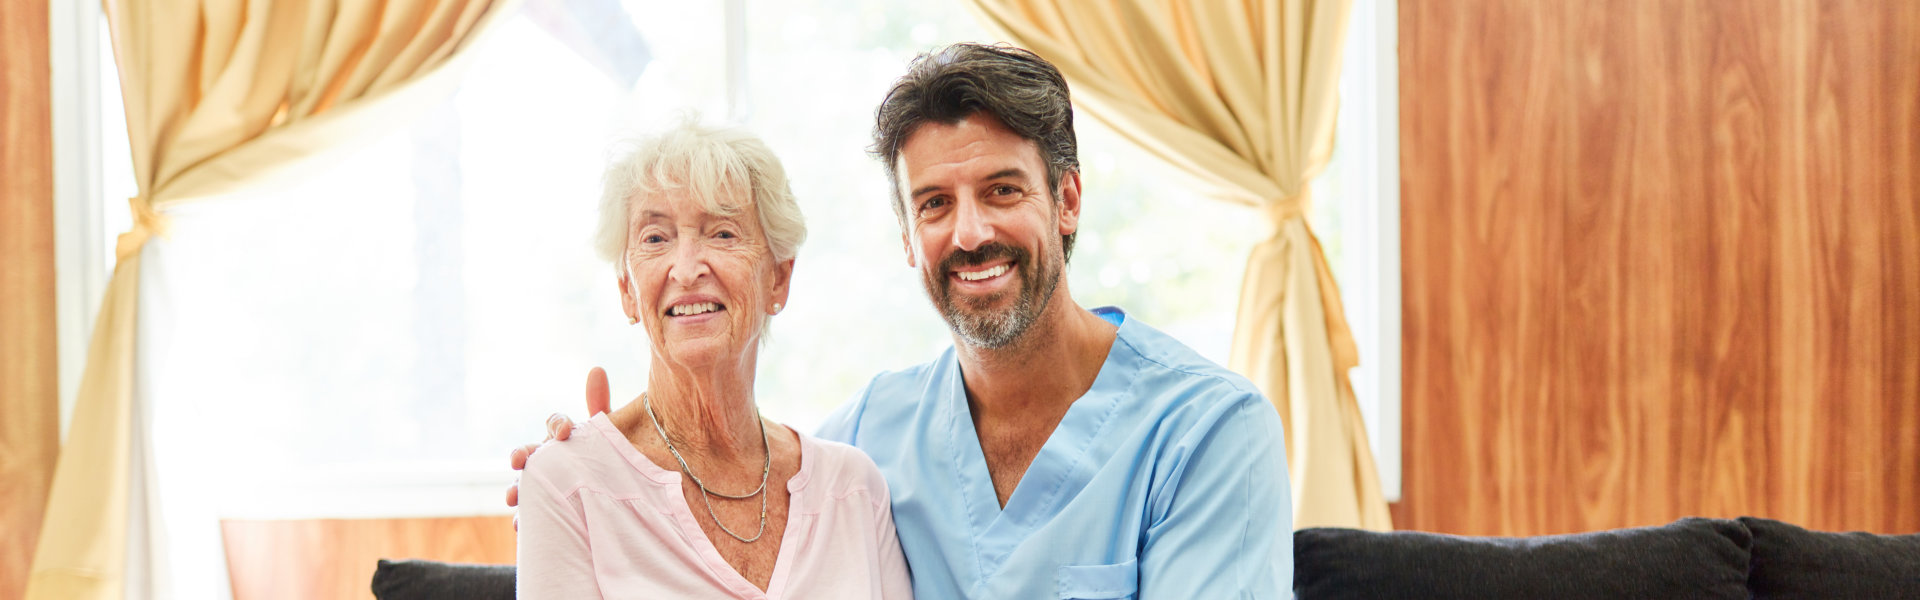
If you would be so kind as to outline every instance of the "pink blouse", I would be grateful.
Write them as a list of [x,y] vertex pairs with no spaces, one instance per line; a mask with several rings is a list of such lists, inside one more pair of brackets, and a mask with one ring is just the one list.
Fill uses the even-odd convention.
[[786,484],[790,493],[789,516],[768,589],[763,593],[725,562],[699,526],[705,511],[696,517],[682,494],[680,473],[663,469],[649,460],[602,414],[575,428],[570,441],[545,445],[530,458],[521,476],[516,591],[519,598],[591,598],[890,599],[911,597],[910,578],[890,513],[890,499],[883,477],[871,459],[853,447],[801,434],[801,468]]

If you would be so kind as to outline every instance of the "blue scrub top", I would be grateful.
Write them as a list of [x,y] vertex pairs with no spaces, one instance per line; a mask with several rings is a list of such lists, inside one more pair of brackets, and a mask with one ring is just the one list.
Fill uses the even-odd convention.
[[1109,307],[1093,311],[1119,327],[1118,335],[1092,387],[1073,403],[1001,509],[969,413],[960,367],[951,347],[933,362],[879,375],[852,401],[827,419],[818,436],[858,446],[876,461],[889,485],[896,528],[912,572],[915,596],[920,599],[1099,598],[1285,598],[1292,593],[1291,505],[1281,422],[1275,410],[1248,381],[1208,361],[1178,341]]

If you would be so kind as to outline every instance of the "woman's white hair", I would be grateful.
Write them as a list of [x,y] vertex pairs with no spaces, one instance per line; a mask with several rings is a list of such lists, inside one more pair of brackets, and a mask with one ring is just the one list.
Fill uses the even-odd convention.
[[750,208],[755,210],[774,257],[781,261],[794,258],[806,235],[806,225],[779,160],[765,143],[743,128],[706,125],[690,114],[666,130],[619,144],[617,153],[605,171],[598,230],[594,243],[600,256],[624,270],[624,255],[630,235],[629,208],[635,199],[662,192],[684,191],[705,209],[716,214],[732,215],[743,207],[729,200],[737,190],[750,189]]
[[[594,242],[597,253],[623,273],[630,232],[629,210],[634,200],[663,192],[683,192],[713,214],[732,215],[744,208],[754,211],[776,262],[794,258],[808,231],[780,161],[763,141],[743,128],[701,124],[697,115],[688,112],[673,126],[648,136],[619,143],[604,175],[598,227]],[[750,200],[744,206],[734,198],[740,189],[750,190]]]

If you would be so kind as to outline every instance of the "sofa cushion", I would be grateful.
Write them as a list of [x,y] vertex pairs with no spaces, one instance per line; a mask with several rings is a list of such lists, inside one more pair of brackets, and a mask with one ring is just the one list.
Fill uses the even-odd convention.
[[445,563],[422,560],[392,560],[380,559],[372,583],[372,590],[377,600],[512,600],[515,596],[515,571],[513,565],[478,565]]
[[1733,520],[1685,518],[1668,525],[1565,535],[1518,538],[1466,537],[1415,532],[1380,532],[1327,528],[1301,530],[1295,533],[1295,594],[1302,600],[1350,598],[1546,598],[1569,599],[1669,598],[1747,598],[1747,570],[1751,540],[1745,527]]
[[1879,535],[1858,532],[1842,533],[1811,531],[1791,524],[1765,518],[1743,517],[1738,519],[1754,534],[1748,586],[1756,599],[1841,598],[1864,600],[1920,597],[1920,534],[1898,535]]

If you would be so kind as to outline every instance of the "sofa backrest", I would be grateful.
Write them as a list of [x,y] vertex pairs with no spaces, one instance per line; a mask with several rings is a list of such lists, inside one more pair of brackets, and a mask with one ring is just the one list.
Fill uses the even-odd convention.
[[[1920,534],[1888,535],[1812,531],[1772,519],[1742,517],[1737,520],[1686,518],[1667,525],[1566,535],[1519,538],[1471,537],[1412,532],[1378,532],[1333,528],[1306,529],[1295,532],[1295,593],[1300,600],[1355,598],[1601,598],[1711,598],[1785,600],[1833,598],[1864,600],[1920,599]],[[378,600],[513,599],[516,574],[512,565],[471,565],[382,559],[371,584]]]
[[1738,521],[1752,532],[1753,540],[1749,587],[1754,598],[1776,600],[1827,598],[1872,599],[1920,599],[1920,534],[1900,535],[1877,535],[1859,532],[1839,533],[1808,530],[1785,522],[1755,517],[1741,517]]
[[380,559],[371,585],[376,600],[512,600],[515,596],[515,567],[511,565],[480,565],[445,563],[422,560],[396,560]]
[[1379,532],[1326,528],[1300,530],[1295,535],[1295,594],[1302,600],[1350,598],[1547,598],[1570,599],[1667,598],[1710,598],[1745,600],[1751,537],[1744,525],[1732,520],[1688,518],[1663,526],[1564,535],[1517,538],[1469,537],[1413,532]]

